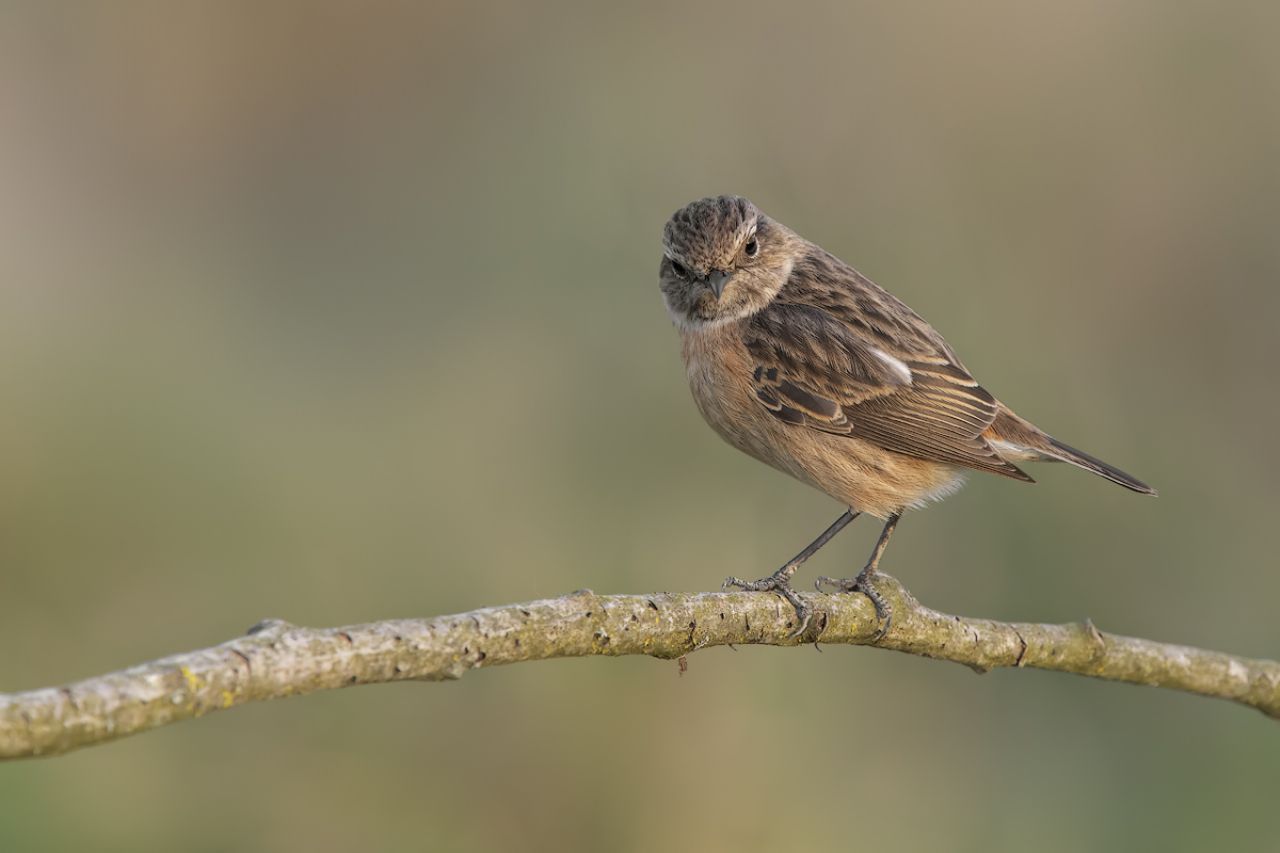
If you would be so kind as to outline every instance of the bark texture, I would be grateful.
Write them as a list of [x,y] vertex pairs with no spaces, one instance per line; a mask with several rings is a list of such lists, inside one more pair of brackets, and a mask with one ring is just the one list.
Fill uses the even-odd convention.
[[862,644],[958,663],[982,672],[998,667],[1034,667],[1233,700],[1280,719],[1280,663],[1105,633],[1088,621],[1063,625],[1000,622],[947,615],[922,606],[893,578],[881,574],[879,588],[895,609],[892,631],[873,643],[878,621],[868,599],[860,594],[804,594],[817,612],[803,637],[789,638],[794,614],[778,595],[746,592],[599,596],[586,589],[563,597],[423,619],[392,620],[337,628],[305,628],[277,620],[265,620],[243,636],[208,649],[179,654],[66,686],[0,695],[0,759],[54,755],[246,703],[356,685],[406,680],[434,681],[459,678],[472,669],[533,660],[594,655],[644,655],[671,660],[711,645]]

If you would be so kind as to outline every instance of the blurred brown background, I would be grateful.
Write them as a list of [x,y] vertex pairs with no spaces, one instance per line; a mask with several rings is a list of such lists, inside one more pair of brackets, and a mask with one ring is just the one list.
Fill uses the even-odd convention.
[[[671,211],[699,195],[735,191],[861,268],[935,322],[987,386],[1048,430],[1153,482],[1163,497],[1149,501],[1067,467],[1035,468],[1036,488],[980,476],[956,499],[907,519],[884,564],[928,604],[960,613],[1044,622],[1091,617],[1105,629],[1268,657],[1280,656],[1273,483],[1280,468],[1273,346],[1280,299],[1280,10],[1265,3],[673,3],[27,3],[5,3],[0,29],[0,691],[51,685],[228,638],[267,615],[316,626],[445,612],[593,587],[597,592],[711,589],[728,573],[756,576],[773,569],[839,514],[833,502],[728,449],[701,422],[688,397],[675,338],[655,287],[660,228]],[[1035,672],[990,674],[868,649],[699,652],[682,678],[674,664],[641,659],[566,661],[479,672],[456,684],[376,686],[241,709],[54,760],[0,765],[0,850],[785,850],[811,846],[949,850],[1276,849],[1280,735],[1275,722],[1225,703]],[[858,567],[876,531],[861,522],[806,567],[802,581]]]

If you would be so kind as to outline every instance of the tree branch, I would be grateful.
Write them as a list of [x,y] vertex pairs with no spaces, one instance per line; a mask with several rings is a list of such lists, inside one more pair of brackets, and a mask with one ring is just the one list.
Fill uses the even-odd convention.
[[646,655],[671,660],[708,646],[736,644],[798,645],[812,643],[869,645],[964,664],[982,673],[995,667],[1032,667],[1177,690],[1236,701],[1280,719],[1280,663],[1103,633],[1090,622],[1060,625],[1008,623],[946,615],[922,606],[893,578],[881,574],[879,588],[894,608],[893,630],[873,644],[878,622],[866,596],[805,594],[817,612],[804,636],[790,639],[793,611],[778,595],[745,592],[601,596],[585,590],[558,598],[425,619],[394,620],[337,628],[311,629],[272,619],[255,626],[247,635],[207,649],[177,655],[65,686],[0,695],[0,759],[54,755],[250,702],[361,684],[408,680],[453,680],[476,668],[533,660],[594,655]]

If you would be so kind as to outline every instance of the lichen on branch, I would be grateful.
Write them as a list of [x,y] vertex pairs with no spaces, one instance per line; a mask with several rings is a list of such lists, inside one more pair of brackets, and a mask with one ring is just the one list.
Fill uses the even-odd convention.
[[641,655],[674,660],[708,646],[757,644],[789,646],[813,643],[868,645],[962,664],[981,672],[1000,667],[1034,667],[1233,700],[1280,719],[1280,663],[1105,633],[1089,622],[1062,624],[1009,623],[947,615],[922,606],[891,576],[880,574],[878,587],[894,608],[893,628],[877,641],[878,620],[868,599],[860,594],[805,594],[816,614],[801,637],[792,637],[794,610],[776,594],[746,592],[597,595],[586,589],[563,597],[430,618],[393,620],[335,628],[307,628],[272,619],[258,624],[246,635],[207,649],[180,654],[67,685],[0,696],[0,759],[54,755],[251,702],[369,683],[456,679],[475,668],[562,657]]

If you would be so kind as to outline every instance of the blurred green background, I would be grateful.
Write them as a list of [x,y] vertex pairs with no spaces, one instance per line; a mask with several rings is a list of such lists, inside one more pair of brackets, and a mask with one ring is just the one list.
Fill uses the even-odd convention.
[[[936,323],[988,387],[1046,429],[1152,482],[1163,497],[1146,500],[1068,467],[1036,467],[1037,487],[979,476],[955,499],[906,520],[884,563],[926,603],[957,613],[1041,622],[1092,618],[1104,629],[1267,657],[1280,656],[1273,483],[1280,469],[1274,347],[1280,299],[1280,7],[1264,3],[1036,2],[987,3],[5,3],[0,28],[0,691],[51,685],[230,638],[267,615],[316,626],[441,613],[589,588],[602,592],[702,589],[774,569],[840,513],[835,503],[724,446],[696,415],[656,284],[660,227],[674,209],[705,194],[734,191],[861,268]],[[950,850],[1277,849],[1280,735],[1275,722],[1231,704],[1038,672],[990,673],[866,649],[701,651],[681,678],[674,663],[639,659],[557,661],[476,673],[455,684],[375,686],[240,709],[57,759],[0,765],[0,850],[781,850],[812,846]],[[860,566],[877,530],[862,521],[807,566],[800,583]]]

